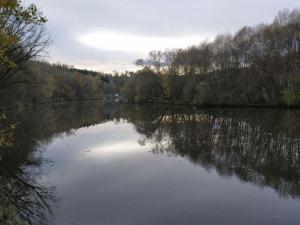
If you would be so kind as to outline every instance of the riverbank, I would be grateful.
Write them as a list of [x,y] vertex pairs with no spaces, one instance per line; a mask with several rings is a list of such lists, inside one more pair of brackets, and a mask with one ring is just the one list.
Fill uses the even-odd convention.
[[10,105],[0,105],[0,111],[12,110],[16,109],[21,110],[27,108],[50,104],[61,105],[73,104],[74,103],[78,104],[82,103],[83,104],[89,102],[93,103],[108,104],[125,104],[134,106],[153,105],[157,106],[161,105],[162,108],[169,107],[184,107],[207,108],[263,108],[286,109],[300,109],[300,105],[295,105],[291,106],[271,104],[257,104],[239,105],[235,104],[229,105],[207,105],[192,104],[187,102],[173,101],[164,101],[150,102],[152,101],[146,102],[138,103],[123,101],[106,101],[102,99],[78,99],[76,100],[66,100],[50,101],[46,101],[33,103],[29,103]]
[[20,103],[9,105],[0,105],[0,111],[6,110],[17,109],[21,109],[38,106],[40,105],[55,104],[67,104],[72,103],[89,102],[102,102],[103,100],[99,98],[100,99],[85,99],[67,100],[59,100],[55,101],[55,100],[44,101],[38,102]]

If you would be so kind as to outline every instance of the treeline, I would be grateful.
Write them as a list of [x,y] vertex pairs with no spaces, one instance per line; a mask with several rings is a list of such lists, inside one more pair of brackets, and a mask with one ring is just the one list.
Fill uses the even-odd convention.
[[[154,51],[150,53],[148,58],[136,60],[136,64],[143,67],[139,72],[129,74],[130,79],[125,80],[121,75],[121,85],[118,90],[122,96],[126,97],[129,101],[141,103],[146,102],[166,102],[216,106],[300,106],[300,10],[289,11],[285,10],[280,12],[271,24],[262,24],[255,27],[244,27],[233,35],[229,34],[217,36],[214,41],[183,49],[160,51]],[[120,80],[120,76],[114,80]]]
[[44,28],[47,20],[34,4],[24,7],[21,1],[6,1],[12,4],[0,3],[0,106],[24,104],[33,104],[43,102],[101,99],[112,100],[118,99],[135,103],[158,103],[187,104],[205,106],[300,106],[300,10],[286,10],[280,11],[271,24],[263,24],[253,27],[244,27],[233,35],[229,34],[217,36],[214,41],[206,42],[184,49],[179,49],[150,52],[148,58],[136,60],[136,65],[143,67],[136,72],[129,72],[113,75],[78,69],[64,65],[54,65],[36,61],[43,54],[49,42],[49,36]]
[[45,26],[47,19],[35,4],[26,4],[21,1],[7,0],[9,1],[0,1],[0,108],[10,106],[32,104],[44,102],[96,99],[101,98],[101,74],[97,72],[78,69],[64,65],[37,62],[45,53],[50,42],[50,38]]
[[51,64],[44,62],[28,62],[24,69],[18,72],[14,77],[26,77],[27,82],[9,87],[1,91],[0,103],[4,106],[12,106],[28,104],[34,104],[48,102],[73,101],[84,100],[97,100],[102,98],[102,84],[103,74],[85,70],[79,70],[69,66],[60,64]]

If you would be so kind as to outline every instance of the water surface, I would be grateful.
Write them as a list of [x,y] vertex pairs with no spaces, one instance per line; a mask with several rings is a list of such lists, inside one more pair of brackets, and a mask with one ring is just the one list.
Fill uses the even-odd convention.
[[[114,106],[94,105],[71,105],[67,106],[47,106],[11,113],[8,117],[9,122],[18,124],[14,131],[13,151],[19,154],[7,153],[0,163],[12,166],[10,159],[18,162],[13,166],[29,172],[20,176],[30,183],[44,188],[42,193],[52,211],[42,206],[36,211],[53,218],[48,221],[58,225],[97,225],[101,224],[128,225],[204,224],[209,225],[225,224],[248,225],[261,224],[266,225],[280,224],[295,225],[300,223],[300,112],[296,110],[252,109],[201,109],[152,106],[142,106],[118,105]],[[1,181],[4,186],[14,178],[8,175],[6,180]],[[32,198],[31,194],[27,191],[22,198]],[[34,162],[28,164],[28,159]]]

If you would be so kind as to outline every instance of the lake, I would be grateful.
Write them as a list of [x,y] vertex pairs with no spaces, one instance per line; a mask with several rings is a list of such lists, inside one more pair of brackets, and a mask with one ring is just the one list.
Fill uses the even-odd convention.
[[242,109],[222,108],[200,109],[185,107],[148,105],[144,106],[135,106],[123,104],[115,105],[107,105],[99,103],[85,103],[64,105],[44,105],[26,109],[5,111],[1,121],[2,149],[0,164],[0,195],[5,196],[7,207],[12,208],[21,220],[39,224],[71,225],[177,225],[188,224],[221,225],[225,224],[244,225],[274,225],[279,224],[300,225],[300,111],[281,109]]

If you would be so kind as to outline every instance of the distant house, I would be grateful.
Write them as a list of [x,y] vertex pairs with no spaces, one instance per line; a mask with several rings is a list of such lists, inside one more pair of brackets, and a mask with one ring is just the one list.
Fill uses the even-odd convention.
[[106,100],[110,102],[128,102],[128,101],[125,97],[121,96],[117,93],[113,94],[106,94]]

